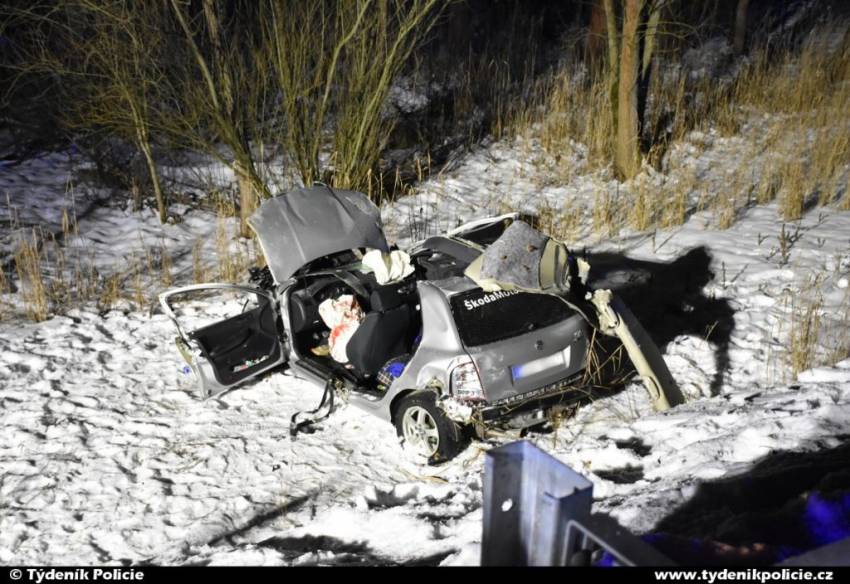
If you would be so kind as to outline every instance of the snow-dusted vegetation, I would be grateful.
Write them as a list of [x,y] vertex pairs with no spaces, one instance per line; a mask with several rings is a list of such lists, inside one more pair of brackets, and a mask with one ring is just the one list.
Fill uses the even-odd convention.
[[[290,416],[316,406],[323,390],[279,368],[216,398],[202,400],[174,342],[177,331],[156,302],[156,294],[173,285],[213,281],[244,282],[263,254],[242,221],[258,201],[315,179],[368,193],[380,206],[387,239],[403,248],[475,218],[517,211],[591,263],[590,285],[613,288],[624,298],[658,345],[687,403],[657,414],[637,379],[522,435],[593,481],[595,506],[637,533],[670,533],[740,546],[763,543],[789,554],[827,542],[825,537],[778,542],[753,527],[752,513],[793,512],[792,505],[850,493],[846,472],[850,409],[850,17],[834,1],[752,2],[745,46],[733,31],[735,2],[649,2],[661,15],[656,46],[635,74],[647,77],[638,135],[622,136],[624,91],[611,78],[611,60],[636,57],[608,52],[605,37],[628,38],[630,0],[534,9],[411,0],[383,26],[382,2],[357,1],[344,10],[299,9],[306,24],[332,19],[327,45],[341,44],[340,74],[330,62],[288,64],[281,54],[309,54],[308,29],[271,18],[291,3],[271,2],[263,25],[233,17],[243,3],[210,1],[196,14],[176,0],[154,15],[121,0],[53,2],[79,19],[107,18],[94,5],[116,10],[111,26],[168,22],[168,46],[133,45],[133,29],[80,38],[62,20],[50,21],[81,54],[29,51],[28,17],[48,25],[48,12],[9,10],[0,41],[16,48],[6,60],[0,180],[0,564],[92,564],[463,565],[480,561],[483,453],[517,436],[475,439],[459,456],[439,466],[424,465],[404,453],[393,426],[345,404],[308,434],[289,437]],[[28,107],[63,74],[62,96],[80,107],[43,106],[58,126],[48,142]],[[258,65],[232,59],[242,26],[269,58]],[[83,58],[109,39],[121,41],[120,57],[151,64],[125,70],[115,60]],[[769,509],[735,481],[778,484]],[[456,28],[472,17],[493,39],[468,39]],[[833,534],[850,535],[850,510],[838,507]],[[145,113],[142,118],[86,117],[129,106]],[[565,24],[556,32],[545,18],[554,9]],[[75,83],[81,61],[98,73]],[[169,81],[139,88],[133,75]],[[113,93],[115,77],[138,91]],[[606,33],[604,4],[617,8]],[[400,55],[386,54],[389,40],[398,40]],[[470,46],[461,58],[443,46]],[[520,62],[494,60],[503,49]],[[504,49],[506,35],[524,51]],[[511,13],[516,31],[498,20]],[[526,46],[535,36],[550,46]]]

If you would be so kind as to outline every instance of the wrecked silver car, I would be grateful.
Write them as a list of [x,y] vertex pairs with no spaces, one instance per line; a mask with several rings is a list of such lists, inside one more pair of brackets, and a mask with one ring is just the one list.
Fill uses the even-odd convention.
[[[325,387],[321,405],[304,419],[293,416],[291,433],[309,429],[341,399],[393,423],[405,446],[434,463],[456,455],[470,430],[482,435],[494,427],[522,428],[546,421],[547,415],[586,399],[597,372],[591,365],[597,335],[618,338],[659,410],[683,401],[658,350],[628,310],[607,290],[592,291],[585,285],[588,267],[562,244],[538,232],[512,214],[469,222],[441,236],[427,238],[406,252],[390,248],[383,233],[379,210],[364,194],[317,185],[266,200],[250,220],[268,265],[253,271],[251,285],[210,284],[181,287],[162,293],[159,302],[178,327],[177,346],[197,380],[203,396],[213,396],[280,366]],[[238,314],[191,330],[174,311],[175,300],[234,291],[252,296]]]

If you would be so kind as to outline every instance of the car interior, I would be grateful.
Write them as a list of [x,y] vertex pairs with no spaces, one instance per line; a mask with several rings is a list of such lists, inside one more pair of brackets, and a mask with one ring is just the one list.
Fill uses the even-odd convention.
[[[372,274],[359,270],[363,250],[348,250],[320,258],[306,265],[294,275],[299,282],[289,296],[290,338],[304,365],[325,377],[337,376],[350,382],[352,387],[372,392],[378,386],[376,376],[389,361],[413,352],[421,332],[421,318],[416,283],[417,279],[436,280],[462,276],[465,269],[481,252],[450,238],[439,236],[427,239],[412,257],[415,273],[402,281],[380,286]],[[279,325],[268,300],[258,295],[259,305],[236,316],[194,331],[191,336],[198,341],[205,356],[212,363],[218,382],[224,385],[234,384],[250,376],[281,357]],[[319,305],[326,299],[339,297],[346,294],[353,294],[365,315],[345,347],[349,363],[338,363],[326,352],[330,331],[319,315]],[[469,241],[485,244],[505,227],[501,223],[470,234]],[[483,241],[477,241],[477,235],[482,235]]]
[[[326,376],[335,375],[355,383],[355,387],[371,390],[376,388],[376,375],[389,360],[411,352],[421,328],[415,277],[411,276],[402,281],[386,285],[379,285],[372,274],[359,271],[356,263],[328,268],[328,258],[323,258],[322,269],[312,264],[296,276],[301,281],[289,296],[290,333],[295,349],[302,357],[304,364]],[[345,347],[349,362],[345,364],[336,361],[321,348],[327,345],[330,331],[319,315],[319,305],[328,298],[337,298],[345,294],[353,294],[365,315]]]
[[279,340],[275,315],[269,300],[262,296],[257,296],[259,305],[238,315],[193,331],[190,336],[197,340],[205,357],[212,364],[218,382],[224,385],[234,384],[249,377],[263,368],[280,359],[281,347]]

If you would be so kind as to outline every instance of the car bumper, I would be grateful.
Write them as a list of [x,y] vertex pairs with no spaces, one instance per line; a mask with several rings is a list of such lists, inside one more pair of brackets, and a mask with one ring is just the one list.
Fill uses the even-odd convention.
[[558,406],[566,406],[577,403],[589,395],[589,391],[581,383],[582,375],[577,375],[522,394],[503,399],[490,405],[482,406],[479,411],[480,419],[485,422],[492,422],[529,414],[539,410],[543,410]]

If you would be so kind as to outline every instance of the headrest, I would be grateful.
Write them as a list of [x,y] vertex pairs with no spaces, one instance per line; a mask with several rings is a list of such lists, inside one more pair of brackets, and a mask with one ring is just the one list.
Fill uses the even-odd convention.
[[371,311],[385,312],[401,305],[404,299],[402,285],[398,284],[396,285],[382,286],[375,289],[370,296]]

